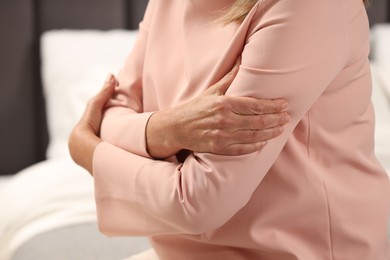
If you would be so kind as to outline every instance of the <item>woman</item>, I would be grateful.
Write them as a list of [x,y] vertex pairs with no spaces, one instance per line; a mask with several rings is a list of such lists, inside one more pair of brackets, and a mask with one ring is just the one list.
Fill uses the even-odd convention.
[[[387,229],[390,202],[388,177],[375,158],[373,146],[374,116],[370,100],[371,82],[368,59],[369,45],[368,21],[362,1],[340,0],[277,0],[243,1],[219,0],[167,1],[151,0],[141,26],[139,38],[119,77],[119,83],[105,113],[100,130],[100,110],[113,91],[115,78],[106,82],[106,89],[94,98],[70,138],[70,150],[75,161],[89,170],[94,175],[99,225],[102,232],[111,236],[149,236],[159,259],[296,259],[335,260],[340,259],[369,260],[390,259]],[[269,117],[263,126],[253,124],[260,112],[244,105],[234,97],[270,99]],[[219,83],[215,84],[238,61],[240,66]],[[289,117],[282,112],[283,102],[280,98],[287,100]],[[275,137],[278,126],[288,121],[279,137]],[[227,143],[221,144],[220,136],[228,136]],[[249,114],[249,122],[244,124],[245,114]]]

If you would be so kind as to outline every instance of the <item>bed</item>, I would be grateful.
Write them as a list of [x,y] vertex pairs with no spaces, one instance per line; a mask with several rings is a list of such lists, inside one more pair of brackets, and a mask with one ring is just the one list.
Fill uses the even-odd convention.
[[[67,149],[67,136],[82,112],[86,101],[99,89],[108,72],[116,73],[130,50],[136,36],[138,23],[146,6],[147,0],[93,0],[15,0],[0,2],[0,31],[9,36],[0,45],[0,83],[8,88],[1,87],[1,122],[8,122],[0,128],[1,145],[0,150],[0,173],[5,181],[0,181],[0,260],[45,259],[120,259],[149,248],[146,238],[107,238],[99,233],[96,223],[92,177],[70,160]],[[377,115],[376,130],[376,152],[379,159],[390,175],[390,85],[390,26],[383,23],[389,22],[390,6],[386,0],[376,0],[369,11],[372,25],[372,49],[373,101]]]

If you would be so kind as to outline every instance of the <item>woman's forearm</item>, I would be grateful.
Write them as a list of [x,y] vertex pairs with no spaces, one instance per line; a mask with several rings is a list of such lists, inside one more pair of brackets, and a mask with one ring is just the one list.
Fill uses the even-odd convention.
[[177,154],[180,150],[186,150],[203,153],[211,153],[225,155],[238,155],[250,153],[257,151],[264,146],[265,142],[280,135],[283,130],[282,126],[290,121],[290,117],[284,110],[287,106],[287,101],[282,99],[268,100],[245,97],[230,97],[224,95],[233,81],[239,69],[239,62],[222,79],[204,91],[197,97],[177,107],[157,112],[150,117],[146,127],[145,134],[146,148],[150,156],[158,159],[170,157]]
[[172,121],[173,117],[171,109],[166,111],[158,111],[153,114],[150,118],[147,124],[146,131],[146,138],[147,150],[150,156],[157,159],[167,158],[176,154],[182,149],[176,145],[174,129],[174,125]]

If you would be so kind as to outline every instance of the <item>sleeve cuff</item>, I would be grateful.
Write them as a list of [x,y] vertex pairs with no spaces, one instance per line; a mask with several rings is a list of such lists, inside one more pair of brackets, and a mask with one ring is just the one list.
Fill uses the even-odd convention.
[[146,127],[149,120],[151,116],[154,112],[148,112],[144,113],[134,113],[122,117],[118,117],[114,120],[108,121],[104,126],[101,136],[104,142],[106,142],[131,153],[147,158],[152,158],[149,154],[147,150],[146,139]]

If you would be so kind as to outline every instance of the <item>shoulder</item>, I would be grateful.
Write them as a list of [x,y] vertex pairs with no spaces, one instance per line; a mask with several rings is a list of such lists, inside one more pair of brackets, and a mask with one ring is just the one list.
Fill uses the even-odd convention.
[[[339,4],[344,0],[259,0],[252,10],[246,22],[249,26],[246,37],[246,43],[245,48],[248,54],[253,54],[262,51],[262,60],[277,60],[284,63],[290,62],[290,65],[297,64],[301,64],[301,60],[306,56],[308,63],[315,58],[325,59],[328,56],[340,55],[340,60],[344,61],[346,57],[348,45],[348,37],[346,33],[346,28],[345,17],[343,17],[343,9]],[[276,57],[281,57],[281,59],[276,59]]]
[[333,43],[337,45],[344,45],[346,40],[346,32],[345,11],[342,5],[343,0],[259,0],[251,11],[251,16],[248,17],[249,28],[247,32],[247,37],[248,41],[254,35],[261,31],[263,35],[265,34],[269,37],[275,37],[290,41],[308,45],[323,46],[323,41],[327,41],[332,38]]
[[288,23],[292,25],[308,26],[332,24],[332,21],[339,21],[343,20],[342,6],[341,4],[342,0],[259,0],[252,9],[253,14],[251,18],[251,26],[253,30],[265,27],[269,25]]

